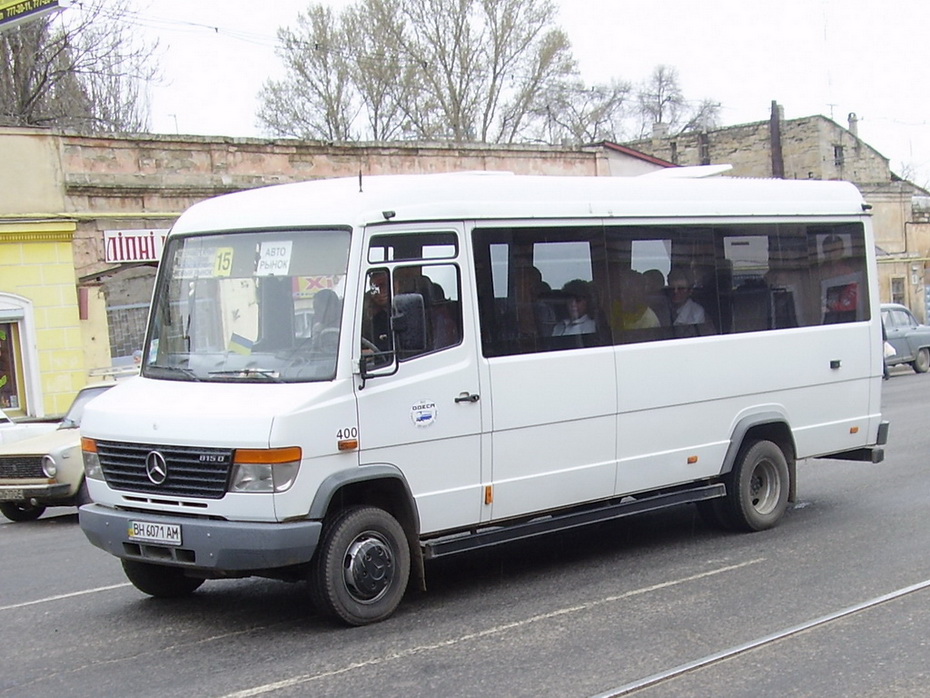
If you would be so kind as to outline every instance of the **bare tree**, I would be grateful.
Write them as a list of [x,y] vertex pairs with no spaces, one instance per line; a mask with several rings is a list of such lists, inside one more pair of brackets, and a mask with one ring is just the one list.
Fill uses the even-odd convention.
[[680,86],[677,69],[666,65],[657,65],[649,79],[642,83],[637,93],[637,100],[641,127],[640,137],[646,136],[654,124],[662,123],[667,125],[672,133],[706,129],[714,126],[719,122],[720,104],[706,99],[694,106],[686,99]]
[[678,132],[697,131],[706,131],[719,125],[720,121],[720,111],[721,107],[720,103],[709,99],[704,99],[688,111],[689,117],[683,124]]
[[542,108],[535,114],[539,119],[541,130],[537,139],[545,142],[581,144],[609,140],[622,140],[626,130],[625,123],[629,115],[628,102],[631,90],[630,83],[618,80],[605,84],[587,87],[579,80],[555,85],[547,90]]
[[716,120],[720,107],[708,101],[695,110],[684,100],[675,69],[660,65],[634,95],[630,84],[620,80],[586,87],[579,75],[567,35],[556,27],[553,0],[362,0],[338,13],[313,3],[292,28],[279,29],[279,55],[287,69],[284,79],[267,81],[260,94],[259,123],[276,135],[317,138],[333,141],[405,139],[500,143],[531,141],[582,143],[636,136],[635,119],[641,117],[644,130],[655,121],[671,121],[677,128],[703,128]]
[[654,69],[649,79],[643,82],[638,90],[637,97],[642,124],[642,136],[654,123],[662,123],[667,124],[673,128],[677,126],[681,115],[686,105],[684,97],[679,85],[677,69],[666,65],[658,65]]
[[922,172],[919,164],[912,161],[901,161],[898,176],[902,179],[913,184],[921,189],[926,190],[930,189],[930,180],[927,179],[925,173]]
[[359,51],[351,63],[351,76],[363,108],[369,135],[373,141],[384,141],[403,137],[411,128],[406,115],[410,107],[423,97],[416,68],[397,51],[394,39],[384,29],[404,22],[396,3],[386,3],[381,0],[364,0],[360,8],[348,7],[343,16],[344,35],[353,38],[352,45]]
[[352,140],[352,127],[357,109],[352,80],[346,36],[340,21],[329,8],[314,4],[304,13],[299,13],[294,30],[284,27],[278,30],[279,47],[278,54],[285,64],[286,77],[279,81],[267,80],[259,96],[261,105],[258,115],[259,122],[269,128],[277,135],[342,142]]
[[158,76],[156,64],[157,43],[146,44],[135,37],[124,19],[128,13],[128,0],[88,0],[56,15],[36,20],[0,34],[0,124],[27,126],[51,126],[84,132],[101,131],[145,131],[148,126],[148,108],[144,87]]
[[[377,139],[400,137],[433,140],[511,142],[523,137],[539,107],[543,88],[552,82],[574,76],[575,67],[565,33],[552,28],[555,12],[551,0],[366,0],[344,11],[331,25],[301,24],[292,36],[283,30],[280,54],[288,68],[288,77],[278,82],[268,81],[260,96],[259,121],[279,135],[299,135],[298,123],[316,133],[329,133],[334,140],[351,139],[349,129],[332,129],[331,114],[324,106],[332,101],[345,105],[357,99],[365,135]],[[326,57],[307,55],[322,46]],[[319,6],[311,5],[308,15],[323,12]],[[338,66],[344,61],[349,66],[344,74]],[[304,97],[307,90],[314,91],[314,100]],[[350,85],[342,81],[347,74]]]

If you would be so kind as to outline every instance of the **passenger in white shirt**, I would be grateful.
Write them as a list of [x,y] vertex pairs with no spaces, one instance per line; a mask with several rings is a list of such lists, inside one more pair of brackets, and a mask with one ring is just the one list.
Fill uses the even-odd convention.
[[569,316],[557,323],[553,329],[553,337],[586,334],[593,334],[597,331],[595,319],[590,315],[594,310],[590,287],[586,281],[578,279],[567,282],[561,290],[568,298],[568,310]]
[[713,334],[713,329],[706,316],[705,309],[691,298],[693,286],[690,275],[687,271],[681,268],[673,268],[668,275],[668,287],[671,310],[672,322],[676,330],[676,335],[684,336]]

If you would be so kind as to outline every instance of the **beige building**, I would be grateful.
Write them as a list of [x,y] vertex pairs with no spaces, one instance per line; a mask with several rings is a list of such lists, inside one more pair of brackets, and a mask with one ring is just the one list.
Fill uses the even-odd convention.
[[926,322],[928,315],[928,262],[930,258],[930,194],[895,175],[890,169],[889,160],[858,137],[858,121],[855,114],[849,114],[846,128],[821,115],[785,120],[782,108],[773,102],[769,120],[699,132],[669,135],[665,125],[658,124],[652,138],[627,144],[632,148],[679,165],[730,164],[734,168],[729,174],[736,176],[800,179],[847,180],[855,184],[871,206],[879,259],[880,300],[904,303]]
[[43,130],[0,127],[0,405],[14,416],[42,416],[63,414],[78,389],[113,365],[132,365],[132,352],[141,346],[155,268],[163,237],[179,214],[193,203],[208,197],[258,186],[326,177],[477,170],[504,170],[524,174],[630,176],[666,167],[671,164],[611,142],[587,148],[426,144],[419,143],[335,145],[297,141],[149,135],[89,137]]

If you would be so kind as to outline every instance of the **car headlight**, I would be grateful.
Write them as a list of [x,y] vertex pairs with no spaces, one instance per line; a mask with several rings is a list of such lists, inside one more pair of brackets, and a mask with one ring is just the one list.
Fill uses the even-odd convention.
[[41,462],[43,472],[47,478],[54,478],[57,474],[57,466],[54,459],[51,455],[44,455]]
[[275,449],[240,449],[236,451],[229,491],[236,493],[275,493],[287,491],[293,484],[298,474],[302,452],[299,446]]
[[104,478],[97,451],[97,445],[95,440],[82,437],[82,450],[84,463],[85,477],[97,480],[104,480]]

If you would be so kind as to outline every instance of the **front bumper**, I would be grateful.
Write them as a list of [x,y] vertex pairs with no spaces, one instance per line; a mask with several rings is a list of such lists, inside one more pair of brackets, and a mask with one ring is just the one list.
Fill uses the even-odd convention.
[[[79,509],[80,526],[91,543],[119,558],[202,570],[215,573],[230,572],[251,572],[292,566],[310,561],[319,541],[322,525],[321,521],[306,521],[281,523],[233,522],[121,511],[97,504],[88,504]],[[129,525],[133,521],[180,525],[182,542],[179,546],[136,542],[128,537]]]
[[0,485],[0,502],[28,502],[34,499],[40,503],[47,503],[68,498],[71,487],[68,483],[44,484],[33,485],[29,484]]

